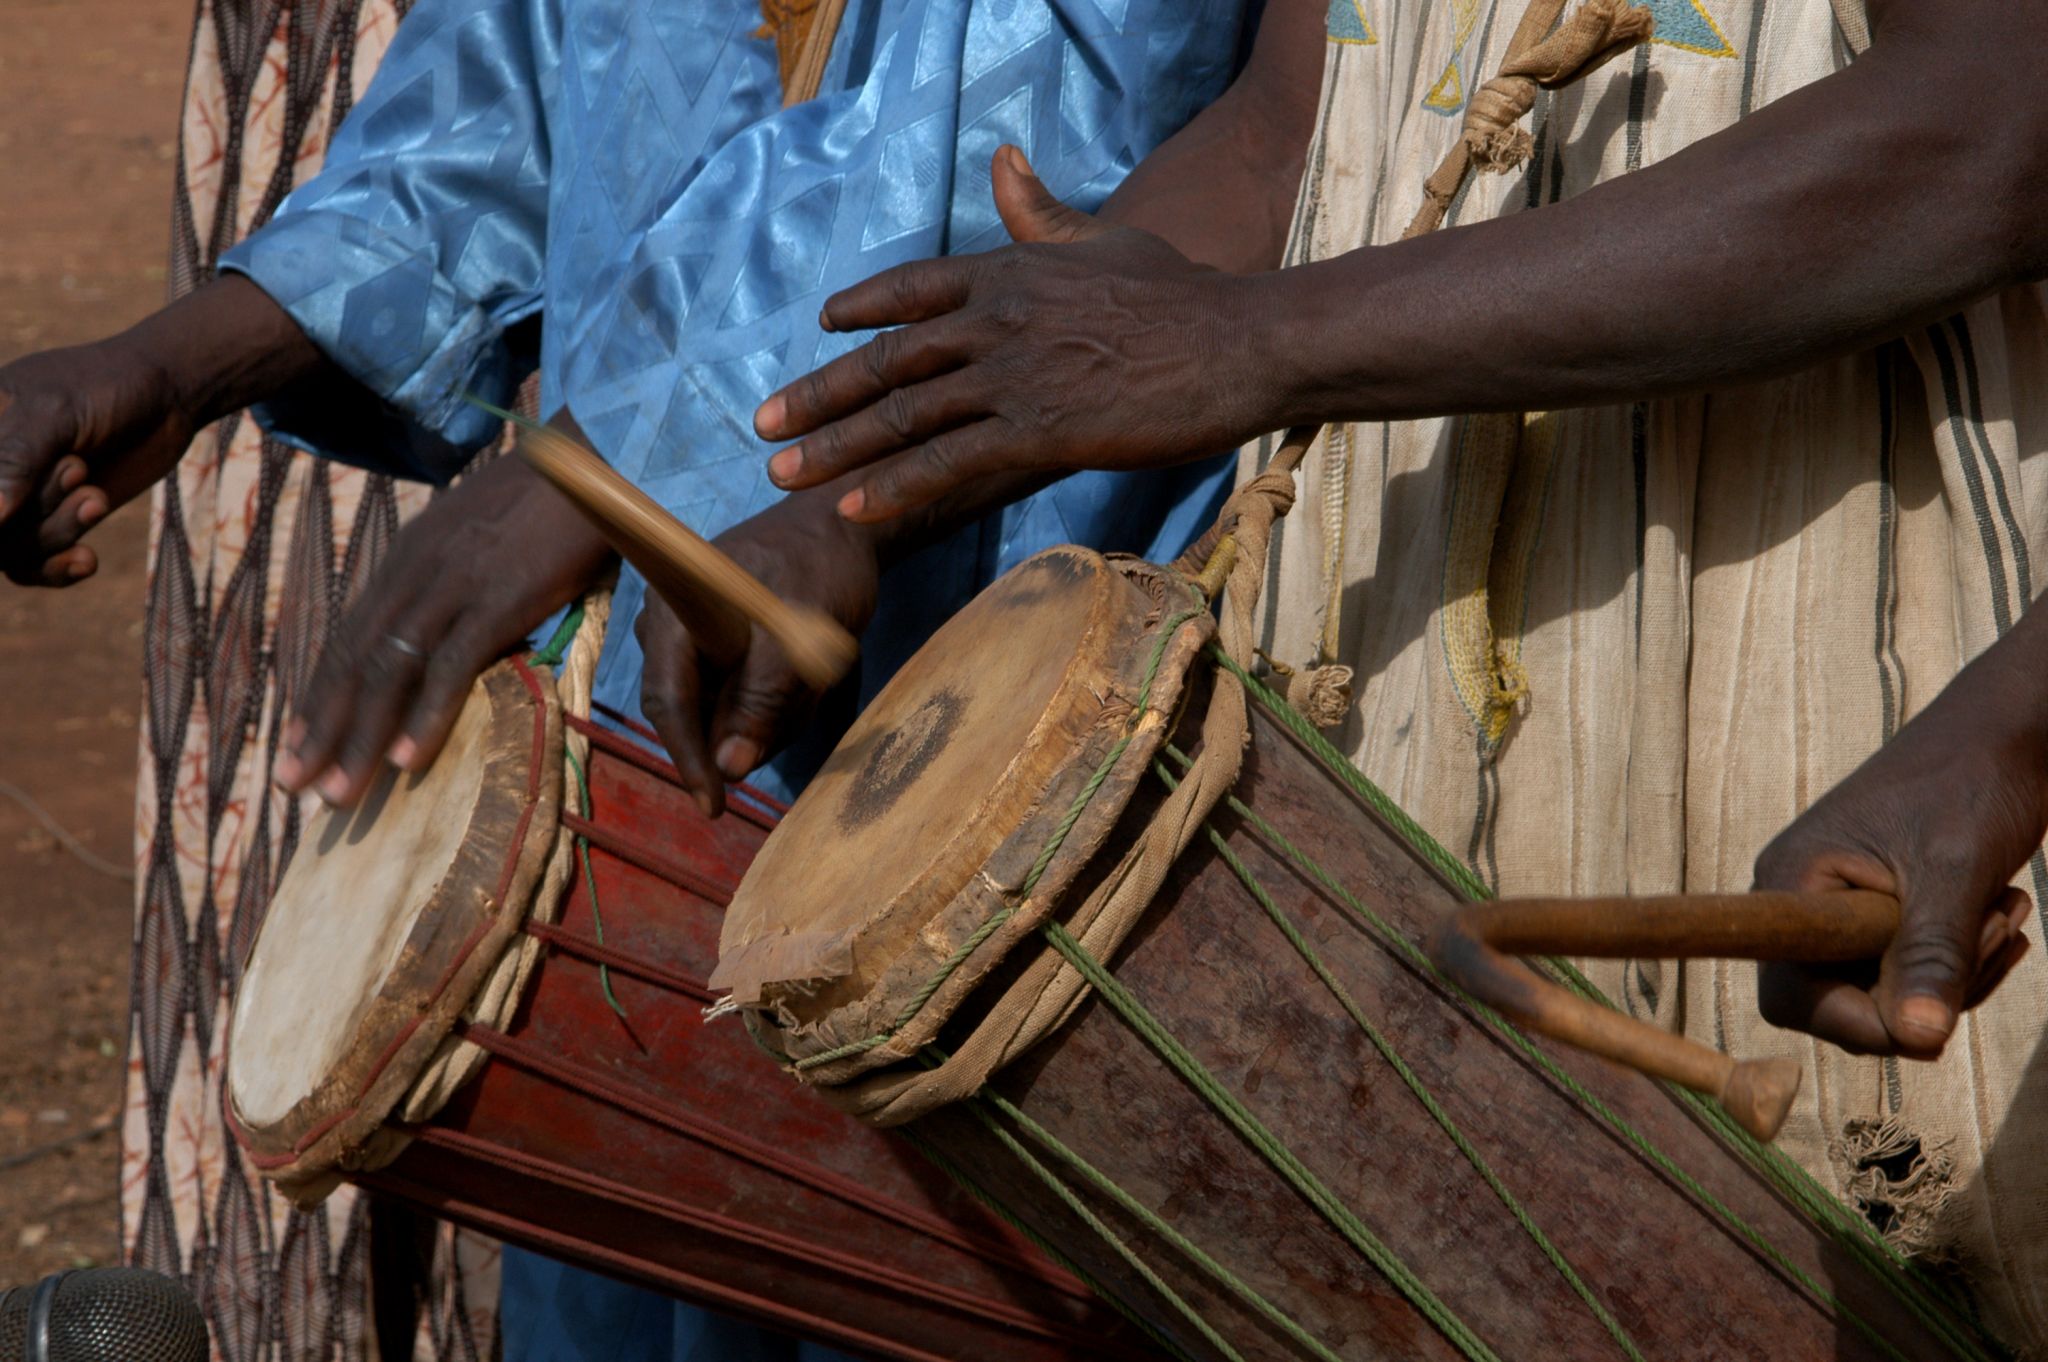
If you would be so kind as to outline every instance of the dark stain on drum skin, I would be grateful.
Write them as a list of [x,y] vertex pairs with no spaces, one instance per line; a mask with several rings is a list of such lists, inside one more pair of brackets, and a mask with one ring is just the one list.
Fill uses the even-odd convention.
[[888,812],[948,745],[967,707],[964,698],[950,688],[930,696],[897,728],[882,736],[857,774],[851,779],[849,791],[836,820],[842,831],[851,833],[867,827]]

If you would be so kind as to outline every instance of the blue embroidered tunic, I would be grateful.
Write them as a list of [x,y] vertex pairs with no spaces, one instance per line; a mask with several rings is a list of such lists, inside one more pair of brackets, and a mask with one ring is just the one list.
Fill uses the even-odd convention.
[[[1252,29],[1257,0],[850,0],[819,99],[785,111],[755,0],[423,0],[408,16],[364,98],[335,138],[325,171],[289,197],[273,222],[223,259],[273,296],[368,393],[303,392],[258,412],[282,435],[332,458],[439,481],[453,475],[496,426],[460,400],[465,389],[502,402],[538,358],[544,412],[568,402],[601,453],[703,534],[715,535],[776,499],[750,417],[767,393],[863,338],[823,334],[816,315],[828,294],[899,262],[1002,244],[988,182],[990,156],[1005,141],[1021,146],[1054,192],[1093,208],[1147,153],[1225,89]],[[1209,515],[1224,472],[1212,463],[1164,475],[1079,474],[903,564],[865,641],[862,690],[870,693],[928,632],[1000,571],[1050,543],[1074,542],[1171,555]],[[616,628],[597,682],[600,700],[637,713],[640,658],[629,628]],[[622,625],[635,614],[645,586],[628,572],[616,603]],[[785,788],[807,762],[800,754],[762,778]]]
[[[282,436],[331,458],[438,482],[454,475],[497,426],[460,401],[465,389],[502,404],[537,361],[545,413],[568,403],[601,452],[701,533],[713,536],[775,500],[751,412],[775,388],[863,338],[824,336],[816,321],[824,297],[898,262],[1002,244],[987,177],[998,145],[1019,144],[1055,193],[1092,209],[1156,146],[1222,92],[1239,63],[1261,0],[850,0],[819,99],[784,111],[755,0],[419,0],[330,150],[325,171],[288,198],[272,222],[223,259],[281,303],[359,388],[294,393],[257,413]],[[1044,546],[1069,541],[1159,556],[1173,555],[1211,516],[1227,471],[1216,462],[1162,475],[1079,474],[902,563],[883,584],[883,607],[864,638],[863,699],[949,614],[1001,571]],[[525,1254],[507,1253],[504,1304],[508,1362],[724,1362],[828,1355]],[[629,627],[645,585],[625,573],[596,692],[616,709],[637,713],[641,658]],[[783,794],[797,786],[837,735],[826,725],[756,779]]]

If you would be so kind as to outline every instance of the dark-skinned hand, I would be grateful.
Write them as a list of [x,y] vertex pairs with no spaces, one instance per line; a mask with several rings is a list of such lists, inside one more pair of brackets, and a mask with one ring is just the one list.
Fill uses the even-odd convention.
[[767,440],[803,439],[772,457],[770,475],[784,489],[810,489],[857,470],[867,470],[839,500],[842,516],[875,523],[923,506],[991,474],[1166,466],[1227,448],[1264,429],[1261,415],[1212,376],[1242,371],[1251,358],[1236,352],[1245,279],[1193,263],[1156,235],[1112,225],[1060,203],[1038,180],[1015,147],[1003,147],[992,165],[996,206],[1016,245],[986,253],[911,263],[891,269],[827,300],[821,322],[830,331],[896,327],[770,396],[756,414],[756,431]]
[[2040,846],[2048,826],[2048,750],[2039,720],[2044,688],[2038,668],[2015,665],[2036,643],[2044,621],[2029,621],[1971,667],[1892,740],[1780,834],[1759,857],[1754,875],[1759,888],[1807,891],[1862,887],[1896,894],[1903,905],[1901,929],[1881,963],[1849,968],[1766,964],[1760,978],[1762,1013],[1771,1023],[1809,1032],[1853,1052],[1931,1059],[1940,1054],[1961,1013],[1987,997],[2029,948],[2023,930],[2031,901],[2008,883]]
[[[641,707],[680,772],[682,782],[710,817],[723,812],[726,782],[742,779],[800,733],[821,696],[798,677],[779,646],[759,628],[752,631],[743,657],[707,655],[682,613],[651,593],[634,627],[645,655]],[[793,495],[718,536],[713,542],[784,600],[822,609],[858,637],[876,611],[881,567],[877,537],[837,516],[830,491],[822,495]]]
[[63,586],[82,580],[97,570],[96,554],[78,540],[111,510],[140,494],[173,469],[198,430],[227,415],[332,367],[288,313],[248,279],[228,274],[203,286],[116,336],[90,344],[31,355],[0,368],[0,569],[18,583]]
[[[147,487],[177,463],[195,433],[167,373],[123,336],[105,341],[30,355],[0,368],[0,567],[17,584],[62,587],[84,580],[97,570],[97,555],[79,540],[116,505]],[[117,476],[101,485],[87,485],[90,470],[116,466]]]
[[506,454],[459,482],[400,531],[386,559],[327,644],[287,730],[275,778],[293,793],[312,787],[331,803],[345,805],[360,795],[385,760],[407,771],[423,770],[437,756],[480,673],[598,579],[611,552],[595,529],[518,456]]

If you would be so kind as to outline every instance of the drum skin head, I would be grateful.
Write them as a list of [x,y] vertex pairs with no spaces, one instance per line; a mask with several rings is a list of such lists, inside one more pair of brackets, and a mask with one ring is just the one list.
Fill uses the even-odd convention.
[[519,664],[507,661],[480,678],[442,753],[427,772],[409,776],[389,768],[353,809],[324,809],[310,820],[247,958],[230,1026],[227,1083],[239,1134],[259,1167],[315,1173],[349,1165],[442,1042],[519,923],[553,842],[560,792],[560,721],[551,686]]
[[[748,1007],[783,985],[775,1005],[799,1023],[868,997],[894,971],[921,969],[924,956],[942,956],[990,910],[962,900],[1011,891],[1030,865],[999,855],[1024,830],[1058,818],[1074,800],[1070,788],[1126,730],[1138,677],[1155,652],[1153,630],[1172,605],[1188,606],[1186,587],[1165,587],[1160,569],[1110,561],[1086,549],[1065,546],[1039,554],[1000,579],[941,629],[867,708],[764,846],[728,910],[714,984]],[[1158,698],[1170,706],[1181,666],[1166,666]],[[1206,617],[1175,654],[1181,658],[1206,635]]]

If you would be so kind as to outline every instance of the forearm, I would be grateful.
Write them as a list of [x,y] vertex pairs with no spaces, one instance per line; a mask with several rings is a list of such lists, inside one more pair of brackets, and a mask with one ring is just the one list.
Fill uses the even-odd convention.
[[109,343],[129,347],[164,374],[170,391],[193,427],[202,426],[270,396],[327,368],[328,361],[283,308],[247,279],[230,274],[217,279],[140,322]]
[[1673,157],[1555,206],[1358,252],[1242,285],[1241,360],[1271,388],[1264,419],[1275,427],[1312,419],[1393,419],[1479,410],[1551,409],[1669,394],[1781,374],[1889,338],[2041,270],[2043,118],[2022,92],[2030,73],[1999,31],[2034,18],[1991,18],[1976,4],[1928,5],[1915,15],[1938,31],[1901,33],[1896,22],[1853,67],[1783,99]]
[[1194,261],[1238,274],[1273,269],[1280,263],[1315,120],[1324,48],[1324,6],[1307,0],[1270,0],[1245,70],[1222,97],[1144,159],[1110,197],[1097,215],[1104,220],[1153,232]]

